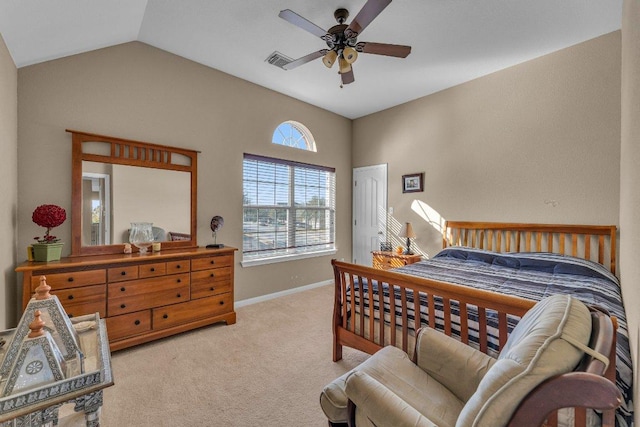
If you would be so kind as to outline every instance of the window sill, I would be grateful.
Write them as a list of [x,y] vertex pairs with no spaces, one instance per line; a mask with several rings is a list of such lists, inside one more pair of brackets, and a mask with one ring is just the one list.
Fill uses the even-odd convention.
[[320,251],[304,253],[283,255],[275,256],[267,258],[244,260],[240,263],[242,267],[251,267],[261,265],[271,264],[289,261],[299,260],[304,259],[325,256],[329,255],[333,255],[337,253],[337,249],[328,249]]

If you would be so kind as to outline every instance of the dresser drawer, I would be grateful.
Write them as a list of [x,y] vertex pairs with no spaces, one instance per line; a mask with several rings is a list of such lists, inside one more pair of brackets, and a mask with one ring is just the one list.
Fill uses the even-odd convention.
[[51,293],[57,296],[66,312],[71,317],[99,312],[101,317],[106,316],[106,285],[96,285],[62,290],[52,291]]
[[194,299],[216,295],[232,291],[231,290],[231,272],[229,267],[215,269],[198,271],[191,273],[191,298]]
[[181,273],[190,271],[190,260],[186,259],[185,260],[166,262],[166,274],[172,274]]
[[153,309],[152,312],[153,330],[162,329],[186,323],[200,319],[228,313],[233,311],[233,302],[229,293],[221,295],[194,300],[184,303],[171,305]]
[[106,321],[109,340],[112,341],[144,333],[151,330],[151,310],[145,310],[137,312],[107,318]]
[[107,274],[109,283],[127,280],[132,280],[138,278],[138,265],[134,266],[125,266],[119,267],[109,268]]
[[217,255],[219,256],[214,256],[192,259],[191,264],[191,270],[194,271],[223,267],[228,267],[232,265],[233,260],[233,256],[229,255]]
[[141,279],[133,281],[108,284],[108,315],[113,316],[169,304],[173,304],[189,300],[190,296],[190,280],[189,273],[185,273],[158,278]]
[[106,301],[96,301],[91,303],[77,304],[74,303],[70,304],[63,304],[63,307],[69,318],[98,313],[101,318],[106,317]]
[[161,276],[166,274],[166,263],[162,262],[163,263],[141,264],[139,267],[139,277],[141,278],[154,277]]
[[[47,284],[54,290],[57,289],[64,289],[97,284],[102,284],[106,283],[106,269],[100,269],[98,270],[76,271],[61,273],[57,273],[45,275]],[[40,275],[31,277],[32,292],[39,286],[39,281]]]

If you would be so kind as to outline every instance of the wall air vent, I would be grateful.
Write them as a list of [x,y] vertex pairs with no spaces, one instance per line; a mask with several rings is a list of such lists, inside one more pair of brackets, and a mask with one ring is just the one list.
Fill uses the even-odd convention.
[[280,68],[282,68],[287,64],[291,63],[293,60],[279,52],[275,51],[265,60],[265,61]]

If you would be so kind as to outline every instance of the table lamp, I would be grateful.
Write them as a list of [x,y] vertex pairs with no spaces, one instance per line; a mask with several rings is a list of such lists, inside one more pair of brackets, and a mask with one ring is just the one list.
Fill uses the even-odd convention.
[[413,253],[410,248],[410,239],[416,237],[416,235],[414,231],[410,222],[406,222],[402,227],[399,233],[398,234],[399,237],[403,237],[406,238],[406,251],[403,253],[407,255],[412,255]]

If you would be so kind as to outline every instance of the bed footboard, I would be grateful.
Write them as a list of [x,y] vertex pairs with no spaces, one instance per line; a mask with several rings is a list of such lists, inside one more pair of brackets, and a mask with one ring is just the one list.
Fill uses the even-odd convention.
[[430,327],[441,331],[449,336],[453,335],[466,344],[471,345],[488,354],[497,353],[507,340],[510,324],[515,325],[522,315],[534,305],[535,301],[471,288],[338,261],[332,260],[335,278],[335,295],[333,319],[334,346],[333,351],[334,362],[341,359],[343,345],[373,354],[385,345],[395,345],[412,355],[414,332],[421,327]]

